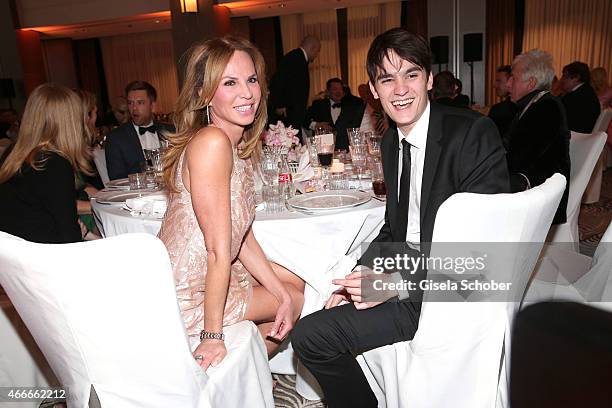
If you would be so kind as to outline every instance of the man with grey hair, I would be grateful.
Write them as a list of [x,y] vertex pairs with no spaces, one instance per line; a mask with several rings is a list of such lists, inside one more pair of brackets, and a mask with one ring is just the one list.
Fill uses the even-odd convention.
[[552,55],[544,51],[534,49],[517,56],[513,62],[509,87],[512,101],[516,103],[518,111],[505,136],[507,149],[507,159],[511,181],[512,192],[521,191],[539,185],[556,172],[566,176],[567,184],[552,224],[564,223],[566,219],[566,211],[569,188],[570,165],[569,150],[569,132],[564,108],[560,100],[549,92],[554,74]]

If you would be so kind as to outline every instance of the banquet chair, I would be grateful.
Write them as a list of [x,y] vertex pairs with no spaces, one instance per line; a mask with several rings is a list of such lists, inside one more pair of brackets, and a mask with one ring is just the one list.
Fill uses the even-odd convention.
[[[589,204],[594,203],[599,201],[600,197],[602,179],[606,158],[606,149],[604,148],[596,164],[582,199],[582,203]],[[607,132],[609,124],[612,119],[612,109],[608,109],[601,112],[594,126],[592,133],[603,132]],[[607,135],[609,139],[611,135]]]
[[[67,393],[67,405],[72,408],[87,407],[92,387],[102,407],[191,407],[246,406],[273,407],[271,378],[264,344],[254,324],[246,321],[224,328],[228,353],[222,363],[204,372],[192,356],[183,321],[180,315],[169,258],[162,242],[148,234],[128,234],[91,242],[55,245],[32,243],[0,232],[0,282]],[[90,259],[100,259],[91,264]]]
[[[430,301],[430,293],[425,292],[418,328],[413,340],[385,346],[364,353],[358,360],[379,402],[379,407],[421,407],[486,408],[507,406],[508,360],[512,322],[520,301],[474,301],[460,302]],[[566,184],[563,176],[556,174],[541,185],[530,190],[513,194],[488,195],[469,193],[454,194],[440,206],[435,221],[430,258],[438,254],[436,246],[469,244],[468,248],[480,242],[497,249],[501,261],[507,261],[506,271],[511,273],[516,295],[520,298],[523,294]]]
[[109,178],[106,163],[105,150],[99,147],[95,147],[92,152],[93,156],[94,163],[102,181],[105,186],[110,182]]
[[533,280],[530,284],[525,300],[526,304],[544,301],[572,301],[582,303],[586,302],[595,307],[612,311],[612,222],[602,237],[592,258],[582,254],[552,245],[544,248]]
[[579,238],[578,221],[581,199],[586,188],[587,184],[602,150],[606,140],[606,134],[603,132],[588,134],[577,133],[572,131],[569,148],[571,167],[569,185],[569,194],[566,212],[566,221],[565,223],[552,226],[547,237],[547,242],[563,243],[569,248],[579,252]]

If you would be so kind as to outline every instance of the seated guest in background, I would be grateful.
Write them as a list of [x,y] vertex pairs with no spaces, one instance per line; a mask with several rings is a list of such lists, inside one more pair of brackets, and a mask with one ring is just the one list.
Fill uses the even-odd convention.
[[[367,68],[372,93],[380,100],[384,110],[396,124],[388,130],[383,138],[381,150],[387,194],[385,222],[374,242],[388,247],[395,243],[431,243],[437,210],[448,197],[458,192],[497,193],[509,191],[508,176],[503,147],[494,124],[490,119],[466,109],[459,109],[429,102],[428,93],[433,81],[431,73],[431,53],[427,40],[402,28],[395,28],[377,36],[371,44],[367,59]],[[317,379],[323,390],[328,407],[378,407],[377,399],[356,359],[356,355],[381,346],[413,339],[417,329],[421,306],[417,291],[411,291],[408,297],[400,293],[385,302],[371,302],[362,297],[362,271],[355,270],[344,279],[332,281],[344,289],[330,296],[325,309],[306,316],[298,322],[291,338],[293,346],[301,361]],[[376,245],[371,245],[363,256],[367,259]],[[343,299],[352,303],[338,305]],[[403,275],[401,279],[415,280]]]
[[456,106],[461,107],[470,108],[471,102],[470,104],[470,99],[467,95],[463,94],[462,93],[462,82],[459,78],[455,78],[455,94]]
[[368,85],[366,84],[361,84],[358,89],[360,96],[365,102],[366,104],[361,123],[359,127],[362,132],[371,132],[382,136],[389,127],[389,123],[387,117],[382,108],[380,101],[374,97]]
[[134,81],[127,85],[125,90],[131,121],[124,124],[113,130],[106,138],[105,151],[109,180],[124,178],[131,174],[143,171],[145,160],[143,149],[158,149],[160,145],[160,138],[163,131],[172,131],[173,127],[154,122],[153,114],[156,107],[157,92],[153,86],[145,81]]
[[348,150],[349,143],[346,128],[358,128],[362,119],[364,107],[363,103],[344,99],[344,91],[342,79],[336,78],[332,78],[327,81],[326,86],[327,98],[320,100],[315,100],[308,110],[306,123],[309,128],[313,130],[319,127],[327,127],[331,130],[336,130],[336,139],[335,148],[339,150]]
[[343,85],[344,93],[343,102],[350,104],[358,105],[362,105],[364,104],[364,100],[360,97],[353,95],[351,90],[349,86],[347,85]]
[[223,340],[223,327],[244,320],[253,320],[257,325],[270,354],[291,330],[302,309],[304,282],[288,270],[267,260],[252,231],[255,209],[253,172],[250,158],[260,147],[260,135],[267,121],[266,104],[261,95],[266,95],[264,59],[261,54],[249,41],[229,36],[208,40],[193,47],[186,67],[185,82],[178,98],[175,116],[176,132],[167,134],[170,144],[164,159],[164,180],[170,191],[168,206],[159,234],[168,251],[174,274],[180,310],[188,333],[198,345],[193,352],[194,358],[204,368],[221,363],[227,352]]
[[592,87],[596,94],[599,100],[601,109],[603,110],[607,109],[612,108],[612,86],[609,85],[608,80],[608,75],[604,67],[597,67],[592,70],[590,75]]
[[17,113],[15,109],[4,109],[0,111],[0,139],[5,138],[15,141],[17,136],[19,126],[19,122]]
[[591,133],[599,115],[601,110],[597,95],[591,86],[590,79],[590,73],[588,65],[582,62],[576,61],[567,65],[563,68],[561,80],[561,85],[565,93],[562,98],[562,102],[565,107],[567,117],[567,121],[569,130],[582,133]]
[[433,101],[443,105],[459,107],[466,107],[466,105],[462,103],[457,99],[456,92],[456,84],[454,75],[449,71],[442,71],[435,75],[433,79],[432,92]]
[[91,174],[84,135],[89,131],[84,121],[85,113],[80,100],[76,93],[65,87],[45,84],[36,88],[29,96],[25,109],[16,144],[0,169],[0,230],[34,242],[45,243],[64,243],[81,241],[85,232],[79,224],[77,214],[75,179],[75,171]]
[[509,143],[507,158],[513,192],[522,191],[541,184],[555,173],[560,173],[566,177],[567,185],[554,218],[553,224],[565,223],[566,219],[566,210],[568,197],[570,172],[569,141],[570,133],[568,129],[565,111],[561,102],[558,98],[550,94],[550,87],[554,73],[552,56],[544,51],[535,49],[516,56],[512,65],[512,75],[510,80],[511,100],[517,104],[518,112],[508,130]]
[[495,79],[495,90],[497,96],[504,99],[500,102],[493,105],[490,110],[488,115],[495,123],[502,138],[507,131],[517,111],[517,107],[511,99],[510,94],[509,80],[511,75],[511,65],[505,65],[499,67],[496,72]]
[[[86,227],[87,231],[84,237],[85,240],[91,240],[100,238],[92,212],[90,198],[91,196],[96,194],[104,186],[96,170],[92,177],[77,171],[76,176],[77,200],[77,209],[81,223]],[[85,123],[88,131],[83,136],[87,146],[87,151],[91,168],[95,170],[91,154],[95,141],[97,113],[98,112],[95,95],[89,91],[78,89],[75,91],[79,97],[83,105],[85,116]]]
[[[604,67],[593,68],[591,72],[591,80],[592,86],[598,97],[600,104],[601,110],[612,109],[612,87],[608,83],[608,75]],[[609,146],[612,146],[612,121],[610,121],[607,130],[607,136],[608,134],[607,142]]]

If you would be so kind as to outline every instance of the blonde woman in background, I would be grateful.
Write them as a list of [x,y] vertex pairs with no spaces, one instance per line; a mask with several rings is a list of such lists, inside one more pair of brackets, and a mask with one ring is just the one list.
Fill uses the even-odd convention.
[[291,272],[267,260],[252,231],[255,209],[252,167],[249,158],[260,148],[259,137],[265,126],[267,115],[265,100],[266,91],[264,62],[260,53],[249,41],[233,37],[210,39],[193,47],[186,67],[185,82],[178,99],[174,120],[177,132],[168,136],[170,146],[164,158],[164,180],[171,193],[159,236],[167,247],[174,273],[180,309],[189,335],[201,341],[192,354],[203,369],[221,362],[227,353],[223,340],[223,327],[244,320],[255,321],[270,355],[291,330],[302,309],[304,282]]
[[28,98],[22,120],[17,141],[0,169],[0,230],[34,242],[47,243],[64,243],[81,241],[85,232],[79,225],[77,215],[75,179],[75,170],[87,175],[92,173],[87,152],[87,144],[83,135],[89,132],[84,120],[85,114],[81,101],[77,94],[66,87],[49,84],[43,84],[36,88]]

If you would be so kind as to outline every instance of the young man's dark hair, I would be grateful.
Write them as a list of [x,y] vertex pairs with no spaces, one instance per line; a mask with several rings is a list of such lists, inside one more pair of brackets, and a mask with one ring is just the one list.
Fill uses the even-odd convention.
[[394,28],[376,37],[369,50],[367,56],[367,68],[369,79],[371,83],[375,83],[379,70],[383,72],[383,60],[393,51],[401,58],[421,68],[425,71],[427,77],[431,71],[431,51],[428,42],[421,36],[411,33],[403,28]]
[[125,91],[125,95],[127,96],[129,92],[138,90],[142,90],[146,91],[147,95],[151,101],[151,102],[155,102],[157,97],[157,93],[155,88],[149,83],[145,81],[133,81],[126,86]]
[[587,64],[579,61],[575,61],[563,67],[562,72],[565,75],[571,78],[578,77],[580,82],[590,84],[590,72],[589,68]]

